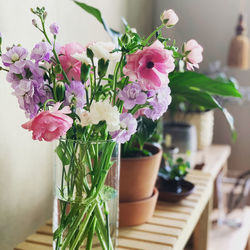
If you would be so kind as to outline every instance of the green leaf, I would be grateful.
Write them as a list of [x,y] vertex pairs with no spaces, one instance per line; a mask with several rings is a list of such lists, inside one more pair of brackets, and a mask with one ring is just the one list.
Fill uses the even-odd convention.
[[118,38],[120,35],[121,37],[121,33],[115,30],[114,30],[108,26],[104,20],[100,11],[96,8],[86,4],[82,2],[79,2],[74,0],[74,1],[77,5],[83,9],[88,13],[95,17],[103,26],[104,28],[110,36],[115,44],[117,44]]
[[180,100],[183,102],[188,102],[191,104],[204,107],[206,109],[210,109],[219,108],[218,104],[217,103],[212,96],[206,93],[194,90],[188,90],[184,88],[180,90],[179,91],[174,88],[173,87],[173,92],[171,89],[172,95],[171,93],[172,98],[172,102],[170,106],[170,109],[174,111],[175,110],[177,110],[177,106],[180,102]]
[[233,83],[229,81],[227,82],[217,79],[212,79],[202,74],[195,72],[188,71],[184,72],[174,72],[169,75],[170,83],[169,85],[171,89],[175,87],[175,91],[185,87],[189,89],[193,89],[209,93],[209,94],[223,96],[241,97],[241,95],[235,87]]
[[137,131],[135,135],[139,143],[141,150],[146,142],[150,140],[150,139],[153,135],[157,126],[157,122],[152,121],[152,120],[147,118],[144,116],[140,116],[137,120],[138,122]]
[[57,147],[55,150],[55,151],[57,154],[60,160],[62,161],[63,165],[68,165],[70,163],[70,159],[67,158],[66,153],[63,147],[64,143],[62,141]]

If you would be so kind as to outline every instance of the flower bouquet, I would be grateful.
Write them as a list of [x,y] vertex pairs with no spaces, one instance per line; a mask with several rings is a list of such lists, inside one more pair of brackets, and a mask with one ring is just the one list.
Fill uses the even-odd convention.
[[[117,47],[113,43],[95,42],[90,43],[85,47],[77,43],[73,43],[60,46],[56,41],[60,28],[55,22],[49,26],[50,33],[47,32],[46,23],[47,12],[45,8],[30,9],[36,17],[32,22],[34,26],[43,36],[43,40],[35,45],[30,53],[24,48],[19,45],[10,46],[3,54],[1,49],[2,39],[0,34],[0,54],[3,65],[0,69],[6,72],[8,81],[13,89],[13,94],[17,97],[19,106],[30,120],[21,127],[32,132],[33,140],[57,141],[56,149],[55,192],[53,223],[53,249],[79,249],[83,244],[86,249],[92,249],[100,246],[104,249],[114,249],[117,229],[117,204],[119,181],[119,144],[129,142],[132,135],[136,134],[139,129],[138,125],[142,116],[154,121],[160,118],[167,109],[171,101],[171,92],[169,86],[169,74],[183,61],[189,70],[197,66],[201,58],[199,53],[199,60],[193,61],[190,55],[194,53],[186,48],[180,54],[174,44],[170,44],[169,39],[162,37],[161,29],[172,27],[179,19],[172,10],[164,11],[161,17],[162,24],[145,39],[140,37],[129,25],[125,25],[125,33],[119,37]],[[87,7],[88,11],[99,15],[95,8]],[[137,136],[137,140],[141,146],[145,140]],[[135,145],[131,142],[127,149]],[[110,33],[114,31],[105,26]],[[152,41],[155,36],[156,40]]]

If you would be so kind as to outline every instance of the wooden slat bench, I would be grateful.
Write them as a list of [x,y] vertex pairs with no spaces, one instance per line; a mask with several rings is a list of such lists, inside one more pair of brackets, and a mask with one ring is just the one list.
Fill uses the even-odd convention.
[[[193,232],[194,232],[194,249],[199,250],[206,250],[208,237],[209,225],[209,216],[211,204],[211,199],[213,187],[213,179],[211,175],[197,170],[191,170],[186,179],[196,184],[196,187],[194,193],[178,203],[171,203],[159,201],[153,216],[147,223],[138,226],[123,228],[119,229],[118,249],[151,249],[159,250],[163,249],[182,250]],[[16,246],[15,250],[41,250],[52,249],[52,224],[50,220],[34,234],[29,236],[25,241]]]

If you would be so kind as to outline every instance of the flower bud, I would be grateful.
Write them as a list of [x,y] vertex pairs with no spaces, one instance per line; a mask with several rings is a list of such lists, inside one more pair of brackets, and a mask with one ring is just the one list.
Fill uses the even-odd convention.
[[56,84],[55,91],[55,93],[57,101],[63,101],[65,98],[65,86],[64,82],[60,81],[59,80]]
[[38,27],[38,25],[36,19],[32,19],[32,22],[33,26]]
[[62,72],[62,68],[60,64],[57,64],[54,68],[54,70],[56,74],[60,74]]
[[165,10],[162,14],[160,18],[163,24],[165,24],[166,27],[171,27],[175,25],[179,20],[179,18],[178,17],[174,11],[175,10],[170,9],[169,10]]
[[54,35],[57,35],[59,32],[59,25],[56,23],[52,23],[49,28],[50,28],[50,32]]
[[88,58],[93,59],[94,55],[93,51],[89,48],[87,48],[87,57],[90,57]]
[[105,76],[109,65],[109,60],[105,61],[102,57],[99,61],[98,59],[98,76],[101,78]]
[[84,83],[88,80],[89,74],[91,67],[91,66],[84,63],[82,63],[81,68],[81,73],[80,78],[83,83]]
[[45,20],[48,14],[45,10],[43,14],[43,19]]

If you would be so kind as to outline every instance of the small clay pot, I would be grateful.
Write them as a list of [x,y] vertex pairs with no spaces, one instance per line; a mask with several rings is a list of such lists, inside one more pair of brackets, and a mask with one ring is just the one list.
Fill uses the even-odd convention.
[[120,194],[119,198],[121,202],[134,201],[139,201],[148,198],[152,196],[153,191],[156,181],[158,172],[160,165],[162,155],[162,151],[160,148],[150,144],[145,146],[145,149],[149,150],[153,155],[144,157],[132,158],[121,158],[120,179]]
[[130,202],[120,202],[119,207],[119,226],[122,227],[139,225],[144,223],[153,216],[159,193],[157,189],[158,188],[154,188],[153,195],[146,199]]

